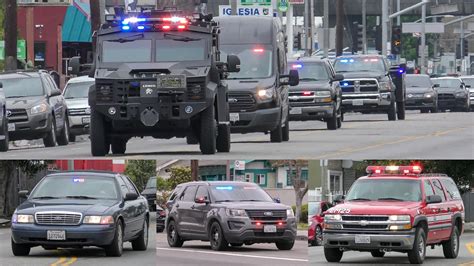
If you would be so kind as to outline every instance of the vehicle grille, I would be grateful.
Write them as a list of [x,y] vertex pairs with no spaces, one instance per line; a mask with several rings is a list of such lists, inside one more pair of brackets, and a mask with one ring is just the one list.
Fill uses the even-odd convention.
[[370,221],[386,221],[388,220],[388,216],[365,216],[347,215],[343,215],[342,218],[343,221],[363,221],[361,220]]
[[365,230],[376,229],[383,230],[387,229],[388,225],[382,224],[384,225],[368,225],[364,226],[357,224],[344,224],[343,227],[345,229],[360,229]]
[[[246,210],[247,214],[251,219],[256,220],[284,220],[287,218],[286,215],[286,210]],[[269,216],[268,213],[272,213]]]
[[42,225],[78,225],[80,222],[82,218],[82,214],[80,213],[64,212],[40,212],[35,214],[36,223]]
[[206,94],[206,82],[205,78],[201,78],[197,79],[198,78],[190,79],[188,77],[187,82],[187,99],[192,101],[193,100],[202,100],[205,98]]
[[251,93],[229,93],[229,104],[230,112],[241,112],[252,111],[256,110],[256,103],[255,99]]
[[374,92],[378,92],[379,88],[378,87],[378,83],[376,79],[365,79],[361,80],[345,80],[340,82],[342,92],[345,93],[361,93]]
[[8,109],[7,114],[7,115],[9,122],[23,122],[28,121],[28,117],[26,109]]
[[449,100],[454,100],[455,98],[454,94],[445,93],[441,93],[439,94],[438,95],[438,100],[444,101]]
[[68,109],[68,114],[71,116],[89,115],[90,115],[90,108],[76,108],[74,109]]
[[289,95],[289,102],[296,103],[313,103],[315,98],[314,95],[308,96],[303,95],[303,92],[290,92]]

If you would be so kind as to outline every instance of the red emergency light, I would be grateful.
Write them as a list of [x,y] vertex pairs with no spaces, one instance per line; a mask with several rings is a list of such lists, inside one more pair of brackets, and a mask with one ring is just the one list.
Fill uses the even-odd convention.
[[392,165],[388,166],[368,166],[366,169],[367,174],[373,175],[390,174],[400,174],[407,175],[420,174],[422,171],[422,167],[419,165],[405,166],[401,166]]
[[303,96],[309,96],[313,95],[313,92],[309,91],[305,91],[301,94],[303,94]]

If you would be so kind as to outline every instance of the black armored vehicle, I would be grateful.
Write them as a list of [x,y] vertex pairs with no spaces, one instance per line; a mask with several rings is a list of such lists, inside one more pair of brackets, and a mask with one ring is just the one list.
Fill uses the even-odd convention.
[[[213,154],[217,151],[227,153],[230,149],[230,131],[227,90],[227,86],[222,82],[229,72],[238,72],[240,65],[239,59],[233,55],[228,55],[226,63],[221,62],[219,47],[219,28],[217,23],[212,21],[212,15],[195,14],[190,17],[183,16],[181,12],[173,9],[149,10],[138,13],[128,13],[124,16],[108,15],[96,36],[96,51],[91,72],[96,81],[89,91],[89,103],[91,107],[91,150],[93,156],[103,156],[109,153],[110,146],[113,154],[124,154],[128,140],[133,137],[151,136],[157,138],[187,137],[198,140],[202,154]],[[71,68],[79,72],[79,63],[76,59]]]

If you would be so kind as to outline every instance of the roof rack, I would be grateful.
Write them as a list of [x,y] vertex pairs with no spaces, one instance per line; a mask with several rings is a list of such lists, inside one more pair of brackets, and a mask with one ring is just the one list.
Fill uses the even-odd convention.
[[450,177],[446,174],[438,173],[423,173],[425,174],[420,174],[417,176],[426,177]]

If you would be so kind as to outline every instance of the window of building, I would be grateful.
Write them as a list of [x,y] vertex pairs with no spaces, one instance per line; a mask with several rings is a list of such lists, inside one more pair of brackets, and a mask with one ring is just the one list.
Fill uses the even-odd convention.
[[265,174],[258,174],[256,175],[257,179],[257,183],[260,185],[265,185],[266,183],[266,178]]

